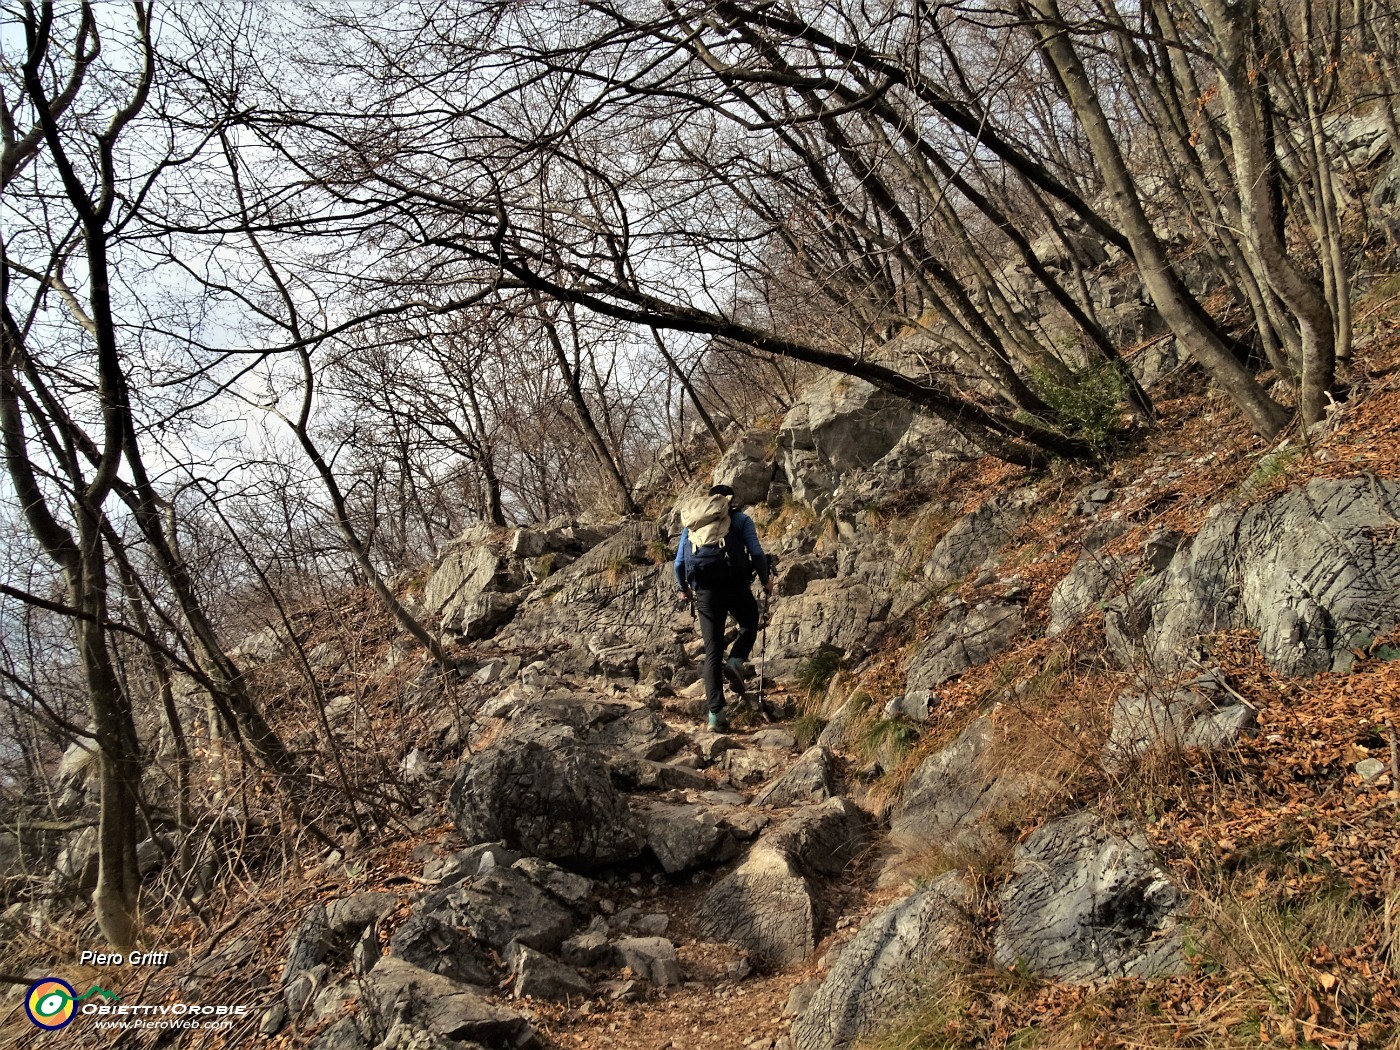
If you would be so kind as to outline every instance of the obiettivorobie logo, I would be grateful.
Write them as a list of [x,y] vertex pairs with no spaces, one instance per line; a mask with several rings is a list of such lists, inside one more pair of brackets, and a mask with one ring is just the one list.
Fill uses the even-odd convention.
[[77,1011],[77,1004],[95,996],[100,996],[108,1002],[119,1001],[119,995],[95,985],[79,996],[71,985],[59,978],[45,977],[31,985],[25,999],[26,1014],[35,1026],[47,1030],[58,1030],[68,1025],[73,1019]]

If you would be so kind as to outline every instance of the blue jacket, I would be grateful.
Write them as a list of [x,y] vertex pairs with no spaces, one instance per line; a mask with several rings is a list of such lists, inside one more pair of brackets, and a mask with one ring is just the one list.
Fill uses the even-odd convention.
[[[749,516],[739,511],[731,511],[731,531],[738,530],[748,551],[750,559],[762,582],[766,585],[769,578],[769,570],[768,561],[758,540],[755,523]],[[688,529],[684,529],[682,533],[677,554],[673,564],[674,571],[678,585],[682,590],[689,591],[685,561],[688,549]]]

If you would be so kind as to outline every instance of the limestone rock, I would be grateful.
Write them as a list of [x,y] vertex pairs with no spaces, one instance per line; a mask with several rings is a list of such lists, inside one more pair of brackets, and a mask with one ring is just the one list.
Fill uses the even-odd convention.
[[592,994],[591,986],[573,969],[528,946],[513,941],[505,950],[504,959],[514,978],[513,996],[558,1001],[584,998]]
[[621,938],[614,946],[618,964],[629,968],[637,975],[660,987],[679,985],[681,975],[679,961],[674,945],[663,936]]
[[832,799],[820,805],[806,807],[776,829],[765,834],[738,868],[716,884],[701,904],[696,923],[703,934],[728,943],[777,966],[793,965],[809,957],[816,945],[820,906],[809,876],[838,874],[867,840],[864,818],[847,799]]
[[791,1033],[796,1050],[843,1050],[896,1013],[919,982],[936,974],[946,958],[965,959],[972,957],[972,889],[961,873],[949,872],[932,881],[926,888],[870,917],[843,950],[819,989],[801,1007]]
[[955,582],[970,573],[1010,540],[1016,531],[1030,516],[1035,506],[1036,493],[1034,489],[1022,489],[986,500],[979,508],[961,518],[951,526],[932,551],[923,571],[927,579],[943,583]]
[[646,843],[668,874],[675,874],[698,867],[715,860],[728,838],[713,815],[698,806],[674,806],[659,804],[638,806],[638,816],[645,829]]
[[1012,602],[990,601],[970,609],[960,605],[943,617],[934,631],[909,660],[906,678],[906,692],[935,688],[970,667],[986,660],[1001,651],[1020,628],[1023,612],[1022,606]]
[[482,990],[426,971],[391,956],[383,960],[363,980],[363,1003],[376,1036],[385,1036],[396,1023],[411,1022],[450,1040],[472,1040],[496,1046],[521,1045],[531,1038],[530,1026],[524,1018],[491,1002]]
[[1105,749],[1105,766],[1120,770],[1138,756],[1157,747],[1217,750],[1233,746],[1242,732],[1257,725],[1257,711],[1226,693],[1213,675],[1207,675],[1186,686],[1165,695],[1161,692],[1125,693],[1115,701],[1110,737]]
[[418,967],[459,982],[490,987],[495,981],[488,954],[471,936],[433,915],[413,915],[391,936],[390,945],[393,956]]
[[1049,601],[1050,620],[1046,633],[1048,637],[1054,637],[1062,633],[1125,583],[1128,566],[1127,560],[1087,551],[1078,560],[1070,571],[1052,591]]
[[1000,894],[1000,924],[995,934],[994,957],[997,966],[1023,965],[1035,975],[1054,980],[1081,981],[1120,976],[1156,976],[1179,970],[1183,961],[1182,933],[1175,918],[1183,897],[1145,847],[1116,833],[1099,814],[1085,811],[1043,826],[1016,849],[1014,871]]
[[370,1050],[352,1017],[344,1017],[328,1027],[309,1044],[308,1050]]
[[688,742],[686,734],[677,731],[648,708],[641,707],[603,725],[590,736],[590,742],[607,749],[645,760],[661,760],[673,754]]
[[640,853],[643,844],[623,798],[613,785],[603,760],[593,751],[569,742],[549,748],[534,741],[505,740],[471,759],[453,784],[448,809],[468,843],[500,840],[529,854],[571,866],[590,867],[632,859]]
[[805,657],[827,649],[847,655],[863,653],[873,624],[883,621],[889,610],[890,600],[886,592],[873,590],[868,584],[839,579],[811,581],[800,596],[779,602],[773,609],[772,619],[767,629],[768,659]]
[[891,820],[891,834],[904,851],[913,853],[929,846],[974,852],[990,847],[1008,834],[1003,826],[1011,823],[1024,802],[1032,795],[1051,787],[1044,779],[1022,771],[999,767],[988,758],[997,730],[991,718],[986,716],[973,721],[952,744],[927,758],[912,775]]
[[775,436],[769,431],[754,429],[743,432],[730,446],[713,471],[713,485],[729,485],[735,490],[734,500],[735,506],[748,506],[760,503],[767,499],[775,468],[769,457],[769,450]]
[[512,578],[508,560],[497,552],[487,533],[475,531],[454,544],[442,557],[424,587],[424,604],[431,614],[437,616],[444,631],[465,634],[468,621],[474,621],[480,631],[483,616],[489,619],[489,601],[483,601],[483,596],[492,593],[499,594],[517,589],[519,583]]
[[891,451],[909,429],[914,417],[912,404],[862,381],[839,374],[816,379],[784,418],[779,431],[779,462],[795,497],[819,510],[824,509],[842,476],[871,466]]
[[563,869],[556,865],[534,857],[524,857],[511,864],[512,870],[521,874],[562,904],[576,911],[583,912],[587,910],[594,884],[590,879]]
[[821,746],[814,746],[806,751],[801,758],[780,777],[769,784],[753,800],[753,805],[788,806],[822,801],[834,795],[835,782],[831,753]]
[[1365,644],[1400,622],[1400,546],[1394,540],[1400,509],[1400,481],[1367,476],[1341,479],[1318,479],[1243,510],[1219,510],[1162,573],[1140,580],[1128,594],[1111,605],[1105,622],[1109,643],[1124,665],[1146,657],[1160,675],[1180,667],[1203,634],[1245,626],[1260,630],[1260,651],[1276,669],[1298,675],[1350,668],[1353,647]]
[[419,913],[432,916],[447,924],[466,930],[477,940],[500,950],[514,940],[546,952],[555,951],[579,924],[577,913],[557,900],[516,869],[493,868],[482,875],[426,897],[419,904]]

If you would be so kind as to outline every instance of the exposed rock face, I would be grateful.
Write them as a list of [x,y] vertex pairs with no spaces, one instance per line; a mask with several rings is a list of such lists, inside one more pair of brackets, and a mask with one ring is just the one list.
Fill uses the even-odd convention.
[[1033,973],[1050,979],[1080,981],[1117,976],[1153,976],[1173,972],[1182,966],[1182,935],[1174,917],[1183,897],[1146,848],[1113,832],[1099,814],[1087,811],[1058,820],[1039,829],[1016,849],[1014,872],[1000,894],[1000,923],[995,936],[994,957],[997,966],[1021,965]]
[[491,1003],[481,989],[453,981],[389,956],[366,976],[363,983],[363,1002],[376,1041],[384,1037],[396,1023],[410,1022],[450,1040],[473,1040],[493,1046],[515,1046],[525,1044],[531,1037],[530,1027],[525,1018]]
[[1143,753],[1157,747],[1217,750],[1232,746],[1241,734],[1257,725],[1257,711],[1226,692],[1218,678],[1207,675],[1173,692],[1125,693],[1115,701],[1110,737],[1105,749],[1105,765],[1110,768],[1121,768]]
[[734,503],[738,506],[747,506],[760,503],[767,499],[774,472],[774,465],[768,456],[773,438],[771,431],[761,430],[747,430],[730,445],[713,472],[713,484],[728,485],[734,489]]
[[833,375],[817,380],[786,415],[779,430],[780,464],[796,499],[823,510],[842,475],[871,466],[892,450],[909,428],[914,414],[910,403],[850,377]]
[[819,919],[817,898],[808,876],[838,874],[866,841],[865,819],[850,801],[834,798],[820,805],[806,807],[774,831],[765,834],[753,848],[744,862],[711,890],[698,911],[697,924],[703,934],[727,942],[779,967],[805,960],[815,948]]
[[906,678],[906,692],[934,688],[1003,650],[1019,628],[1023,613],[1022,605],[1010,602],[992,601],[970,608],[960,605],[949,612],[910,660]]
[[689,740],[685,735],[676,731],[648,708],[639,708],[599,727],[590,739],[605,748],[646,760],[661,760],[673,754]]
[[888,595],[874,590],[867,584],[838,579],[812,581],[807,584],[800,596],[786,600],[775,607],[768,628],[767,646],[769,658],[808,656],[823,649],[835,650],[847,655],[863,653],[873,624],[884,619],[890,605]]
[[[476,529],[465,535],[444,554],[425,585],[424,604],[431,614],[436,615],[444,631],[467,635],[470,626],[475,626],[477,638],[490,636],[481,626],[483,616],[490,620],[492,607],[498,610],[511,603],[504,601],[504,592],[515,590],[518,583],[511,575],[509,560],[496,550],[488,530]],[[499,595],[495,600],[484,598],[488,594]]]
[[985,716],[972,722],[953,744],[926,759],[910,778],[903,799],[892,815],[891,832],[898,845],[910,853],[932,845],[951,850],[977,851],[991,846],[1006,836],[1003,828],[1012,824],[1019,808],[1029,797],[1052,787],[1044,778],[1018,770],[997,767],[988,759],[988,751],[998,732],[991,718]]
[[[604,634],[616,645],[632,645],[648,652],[667,651],[674,645],[675,629],[685,622],[675,606],[673,578],[667,554],[667,539],[653,522],[629,522],[567,567],[544,580],[519,607],[512,622],[500,635],[501,643],[512,648],[552,647],[562,639],[590,638]],[[673,554],[675,538],[669,537],[669,552]]]
[[1400,514],[1400,482],[1370,476],[1346,479],[1319,479],[1250,508],[1217,512],[1162,573],[1140,581],[1125,597],[1113,603],[1105,620],[1109,641],[1124,664],[1144,657],[1161,673],[1177,670],[1201,635],[1248,625],[1261,631],[1260,651],[1271,664],[1286,673],[1299,675],[1350,668],[1352,647],[1365,644],[1400,621],[1400,543],[1395,542]]
[[500,840],[529,854],[572,866],[590,867],[632,859],[640,853],[643,843],[622,795],[613,786],[604,761],[595,752],[569,742],[547,747],[531,740],[504,742],[472,758],[453,784],[448,809],[469,844]]
[[1034,508],[1036,493],[1034,489],[1022,489],[986,500],[979,508],[956,521],[934,548],[924,568],[924,575],[927,579],[944,583],[955,581],[970,573],[1010,540],[1016,531],[1030,516]]
[[917,982],[936,974],[945,958],[970,958],[972,948],[971,887],[960,873],[949,871],[922,890],[872,916],[843,950],[824,982],[802,1010],[791,1031],[796,1050],[844,1050],[897,1012]]
[[1081,556],[1067,575],[1056,585],[1049,599],[1050,620],[1046,633],[1048,637],[1055,637],[1077,622],[1087,613],[1125,584],[1129,571],[1129,560],[1090,551]]

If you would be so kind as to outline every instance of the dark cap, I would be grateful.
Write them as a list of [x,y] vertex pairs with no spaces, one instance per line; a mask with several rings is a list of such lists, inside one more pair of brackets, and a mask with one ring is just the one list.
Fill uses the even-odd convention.
[[712,496],[717,495],[724,495],[733,498],[735,494],[734,490],[731,486],[720,484],[711,487],[708,494]]

